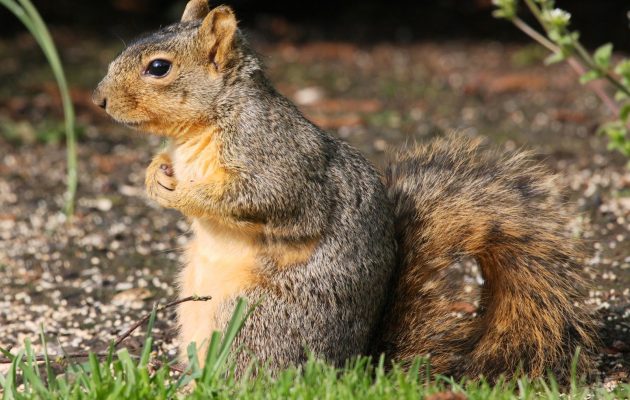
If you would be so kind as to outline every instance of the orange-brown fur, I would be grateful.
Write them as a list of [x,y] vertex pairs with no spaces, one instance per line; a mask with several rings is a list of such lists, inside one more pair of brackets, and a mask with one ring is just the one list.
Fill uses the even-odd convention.
[[192,295],[213,296],[210,302],[190,302],[182,304],[179,313],[180,332],[182,355],[186,355],[185,346],[194,341],[201,349],[206,347],[211,332],[222,329],[215,319],[216,307],[236,294],[257,283],[257,256],[259,250],[255,243],[255,237],[250,233],[212,221],[195,220],[192,227],[195,235],[186,252],[186,264],[179,278],[180,296],[185,298]]
[[[384,348],[394,360],[410,360],[422,354],[430,356],[434,370],[438,373],[475,376],[481,374],[493,378],[500,374],[514,374],[520,368],[531,376],[542,376],[550,369],[563,379],[569,373],[571,360],[579,345],[583,347],[580,362],[581,371],[588,363],[588,352],[594,344],[592,323],[579,291],[583,284],[577,261],[581,256],[565,230],[567,218],[561,211],[561,199],[553,184],[553,176],[532,161],[527,153],[505,155],[479,150],[479,142],[458,137],[434,142],[400,154],[388,175],[390,192],[397,203],[402,265],[394,290],[393,307],[385,319]],[[472,257],[479,263],[484,280],[480,301],[480,315],[475,318],[458,318],[452,314],[452,294],[444,270],[464,257]]]
[[312,239],[304,243],[288,244],[269,244],[264,248],[263,253],[275,262],[278,266],[282,268],[300,264],[307,262],[312,255],[316,248],[318,243],[318,239]]

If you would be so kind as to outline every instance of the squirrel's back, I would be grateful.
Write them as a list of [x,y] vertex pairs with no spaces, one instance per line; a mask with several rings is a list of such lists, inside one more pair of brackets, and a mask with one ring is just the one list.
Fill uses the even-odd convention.
[[[374,331],[382,316],[388,295],[388,285],[395,267],[395,248],[392,208],[389,203],[386,192],[375,170],[356,150],[336,139],[331,139],[329,164],[323,182],[331,192],[319,200],[327,203],[326,225],[318,239],[317,246],[307,262],[282,268],[269,264],[260,273],[261,284],[253,287],[241,294],[250,299],[262,299],[250,316],[236,342],[249,350],[258,360],[271,362],[274,370],[305,362],[309,352],[338,366],[343,366],[346,360],[360,354],[369,354]],[[227,321],[232,313],[236,298],[222,308],[220,318]],[[238,365],[246,365],[251,360],[250,353],[243,352],[238,355]],[[303,223],[309,223],[308,210],[304,210]],[[292,179],[288,185],[296,184]]]

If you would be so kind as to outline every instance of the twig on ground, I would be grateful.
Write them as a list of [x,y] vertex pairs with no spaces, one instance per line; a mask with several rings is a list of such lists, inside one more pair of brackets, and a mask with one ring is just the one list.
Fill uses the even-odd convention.
[[[116,347],[123,341],[133,333],[137,328],[150,319],[152,313],[149,313],[132,325],[129,329],[119,336],[117,338],[114,343],[114,347]],[[190,296],[185,298],[174,301],[169,303],[164,306],[157,309],[156,312],[160,312],[185,302],[194,301],[207,301],[211,300],[211,296]]]
[[[88,352],[77,352],[63,355],[53,356],[48,356],[49,361],[52,363],[60,364],[69,359],[78,358],[87,358],[90,353]],[[38,362],[46,362],[46,355],[37,355],[33,357],[33,361]],[[2,356],[0,359],[0,364],[7,364],[13,362],[10,358]],[[107,353],[94,353],[99,358],[103,358],[107,356]]]
[[[180,366],[180,364],[166,364],[168,366],[169,370],[177,372],[181,374],[187,373],[186,372],[186,370],[185,366]],[[156,370],[157,370],[162,367],[165,363],[161,361],[157,360],[153,360],[148,364],[152,365],[150,366]]]
[[[122,334],[117,337],[113,344],[114,348],[118,347],[123,341],[127,338],[139,327],[150,319],[152,312],[145,315]],[[58,356],[48,357],[51,362],[60,365],[62,365],[69,360],[77,358],[87,358],[91,352],[77,352]],[[168,303],[161,307],[156,309],[156,312],[160,312],[185,302],[196,301],[207,301],[211,300],[211,296],[191,296]],[[4,356],[0,356],[0,364],[7,364],[12,363],[12,359]],[[44,355],[38,355],[34,357],[34,362],[45,362],[47,357]],[[177,372],[184,373],[183,369],[174,365],[168,365],[169,369]],[[107,357],[109,353],[95,353],[96,357],[100,359]],[[160,361],[158,365],[163,365]]]

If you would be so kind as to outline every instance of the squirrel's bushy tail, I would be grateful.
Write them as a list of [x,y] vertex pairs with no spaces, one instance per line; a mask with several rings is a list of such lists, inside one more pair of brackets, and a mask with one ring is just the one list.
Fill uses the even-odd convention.
[[[532,376],[542,376],[550,370],[560,379],[567,379],[578,345],[582,348],[578,365],[582,370],[588,363],[588,354],[594,343],[592,318],[584,305],[584,283],[579,273],[580,268],[575,243],[567,232],[567,217],[553,182],[554,177],[524,153],[502,154],[491,151],[480,151],[478,141],[452,137],[400,153],[386,175],[389,193],[395,205],[401,268],[396,278],[392,306],[387,312],[381,346],[389,357],[403,362],[429,353],[434,372],[459,376],[483,376],[493,379],[502,374],[510,376],[520,371]],[[478,263],[483,277],[478,315],[470,318],[458,318],[453,315],[453,298],[449,294],[447,267],[466,257],[471,257]]]

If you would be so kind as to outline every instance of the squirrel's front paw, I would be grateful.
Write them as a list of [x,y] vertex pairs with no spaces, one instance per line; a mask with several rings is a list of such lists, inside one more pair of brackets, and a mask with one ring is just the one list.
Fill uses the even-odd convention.
[[157,202],[164,207],[173,209],[175,201],[175,191],[177,186],[177,182],[170,157],[166,153],[161,153],[154,157],[146,172],[145,184],[147,193],[149,197]]

